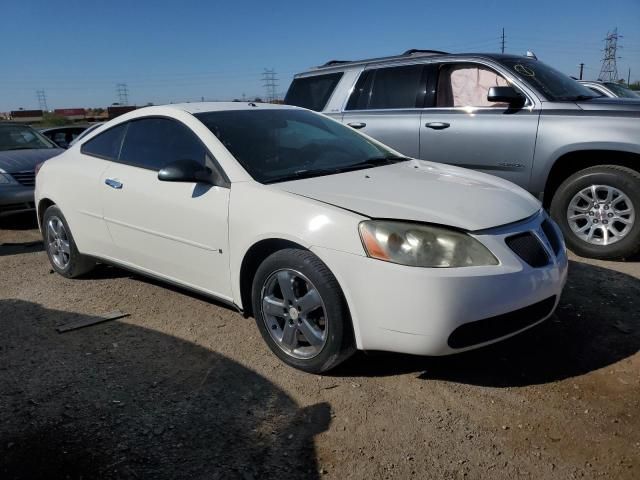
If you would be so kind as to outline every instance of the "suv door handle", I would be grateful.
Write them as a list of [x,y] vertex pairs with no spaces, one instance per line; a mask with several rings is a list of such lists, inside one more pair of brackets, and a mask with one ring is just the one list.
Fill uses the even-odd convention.
[[108,178],[106,179],[105,180],[105,184],[115,189],[122,189],[123,185],[122,183],[114,179]]
[[440,130],[445,129],[450,127],[450,124],[445,122],[431,122],[425,124],[425,127],[430,128],[436,130]]
[[362,122],[350,122],[352,123],[347,123],[347,125],[355,129],[360,129],[365,127],[366,125],[366,123]]

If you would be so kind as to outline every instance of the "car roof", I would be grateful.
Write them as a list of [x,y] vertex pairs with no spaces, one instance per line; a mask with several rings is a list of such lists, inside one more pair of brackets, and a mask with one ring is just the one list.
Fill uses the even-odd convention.
[[328,71],[339,71],[371,64],[398,63],[410,60],[431,58],[440,59],[473,58],[489,59],[498,61],[519,59],[522,60],[535,60],[534,58],[521,55],[494,53],[449,53],[432,50],[422,50],[412,49],[398,55],[379,57],[350,61],[332,60],[322,65],[310,68],[296,76],[310,73],[314,73]]
[[[241,110],[268,109],[296,109],[297,107],[286,105],[252,102],[195,102],[191,103],[186,103],[163,105],[162,107],[180,110],[193,114],[199,113],[220,111]],[[146,108],[154,108],[152,107],[145,107],[136,111],[140,112]]]

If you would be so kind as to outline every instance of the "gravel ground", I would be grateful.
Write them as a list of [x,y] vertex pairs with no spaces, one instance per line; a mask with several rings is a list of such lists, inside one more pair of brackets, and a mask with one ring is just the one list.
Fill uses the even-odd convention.
[[[326,377],[305,374],[284,366],[267,350],[253,321],[208,300],[108,266],[99,266],[89,277],[70,281],[52,273],[41,245],[28,243],[41,239],[30,214],[0,218],[0,478],[169,478],[379,478],[550,478],[638,478],[640,455],[640,262],[596,262],[574,257],[571,262],[569,282],[556,315],[546,323],[510,341],[470,353],[442,358],[420,358],[388,354],[358,354]],[[59,335],[54,327],[72,321],[116,311],[125,311],[131,316]]]

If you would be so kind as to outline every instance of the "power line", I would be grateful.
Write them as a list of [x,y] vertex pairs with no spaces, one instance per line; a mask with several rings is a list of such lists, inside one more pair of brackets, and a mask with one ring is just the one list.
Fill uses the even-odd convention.
[[48,109],[45,90],[41,89],[42,90],[37,90],[36,93],[40,109],[44,111],[48,111]]
[[116,84],[116,90],[119,101],[118,103],[121,105],[129,105],[128,94],[128,88],[126,83],[120,83]]
[[265,68],[262,74],[262,79],[266,94],[266,100],[271,103],[277,100],[277,89],[278,85],[277,80],[277,72],[273,69],[267,69]]
[[618,39],[623,37],[619,35],[616,27],[612,33],[608,33],[605,41],[604,56],[603,56],[601,69],[598,78],[601,81],[617,82],[619,78],[617,67],[617,49],[622,47],[618,47]]

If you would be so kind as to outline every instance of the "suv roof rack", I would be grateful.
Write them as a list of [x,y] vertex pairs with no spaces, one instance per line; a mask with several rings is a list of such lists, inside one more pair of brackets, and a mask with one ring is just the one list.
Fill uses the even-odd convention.
[[359,60],[331,60],[315,68],[320,69],[338,65],[349,64],[366,63],[376,61],[380,61],[398,59],[415,55],[443,55],[449,53],[445,51],[421,49],[409,49],[399,55],[396,55]]
[[409,49],[402,53],[403,56],[406,56],[416,54],[416,53],[429,54],[437,55],[442,54],[448,54],[448,52],[441,51],[437,50],[421,49]]

